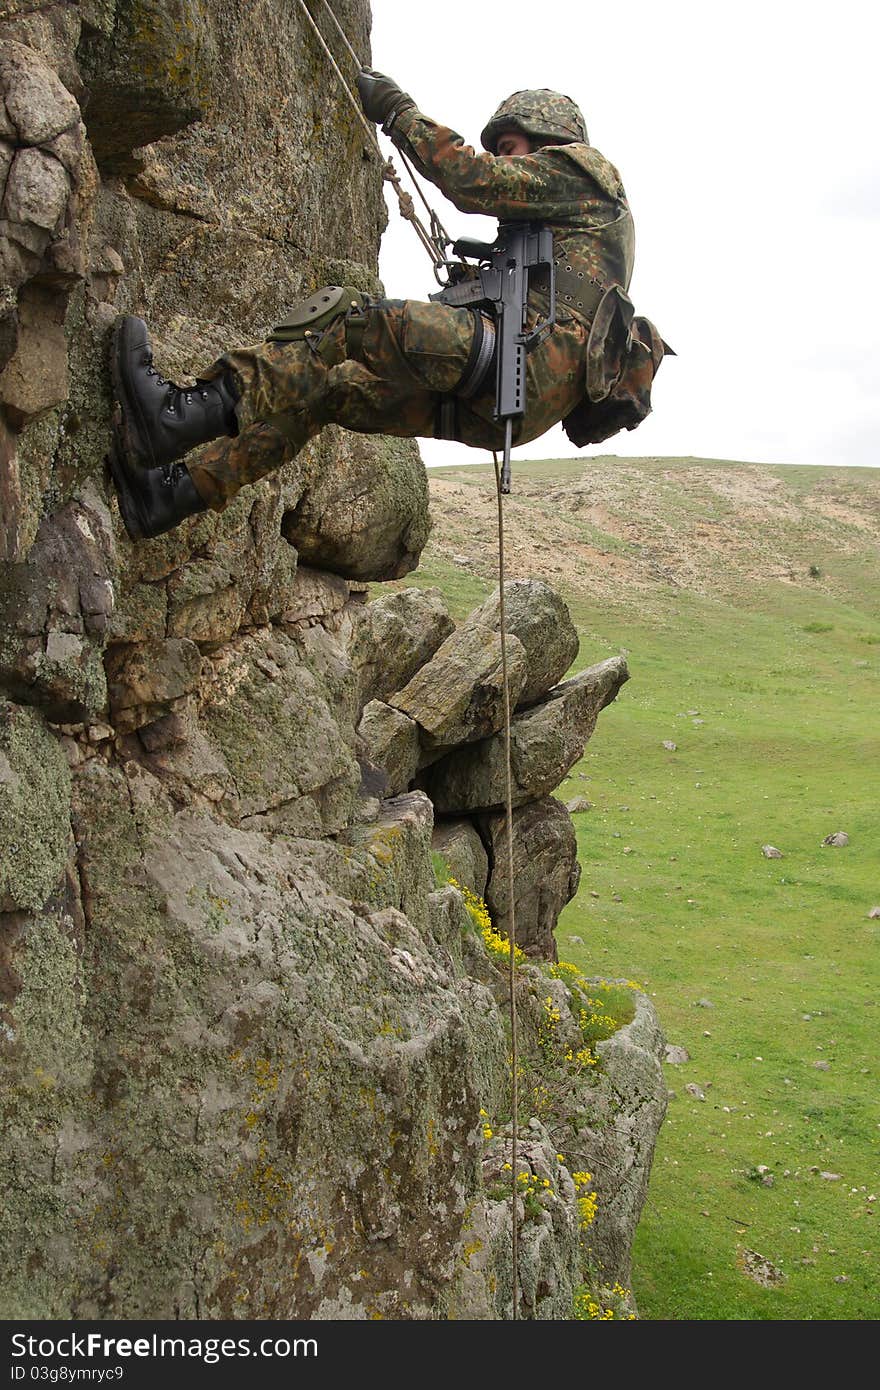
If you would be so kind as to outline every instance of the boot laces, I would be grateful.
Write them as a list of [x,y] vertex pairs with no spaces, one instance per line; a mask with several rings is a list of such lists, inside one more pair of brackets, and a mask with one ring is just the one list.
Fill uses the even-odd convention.
[[162,485],[173,490],[179,480],[185,467],[178,462],[172,462],[161,465],[162,473]]
[[147,355],[146,370],[148,376],[157,378],[157,384],[161,386],[171,384],[168,380],[164,378],[159,374],[158,369],[154,366],[151,355]]
[[193,400],[190,392],[184,388],[180,388],[168,379],[161,376],[152,359],[152,353],[148,351],[146,362],[146,371],[148,376],[156,379],[156,384],[160,387],[167,387],[165,409],[170,414],[176,414],[176,399],[182,394],[188,404]]

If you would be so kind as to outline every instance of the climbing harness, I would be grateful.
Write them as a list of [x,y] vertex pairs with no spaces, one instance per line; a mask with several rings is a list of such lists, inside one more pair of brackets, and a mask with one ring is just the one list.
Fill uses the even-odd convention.
[[[511,715],[506,646],[504,539],[502,496],[510,491],[510,456],[513,416],[523,412],[524,353],[535,340],[537,331],[523,332],[526,276],[520,287],[519,321],[508,320],[508,359],[518,365],[504,373],[511,381],[505,389],[499,378],[498,392],[499,417],[505,423],[503,466],[493,450],[498,514],[499,586],[506,789],[505,793],[509,916],[509,977],[511,1044],[511,1154],[512,1320],[519,1319],[518,1233],[518,1036],[516,991],[517,987],[512,816]],[[468,280],[479,288],[481,281],[462,260],[467,253],[481,257],[496,248],[465,242],[454,244],[426,200],[411,165],[402,150],[398,152],[428,213],[430,232],[417,216],[411,196],[404,190],[391,160],[385,160],[372,125],[368,122],[304,0],[298,3],[376,151],[383,161],[382,176],[395,189],[401,216],[410,221],[433,263],[435,277],[445,290]],[[477,304],[487,295],[471,293],[465,303],[474,304],[475,325],[474,346],[455,395],[470,396],[480,389],[498,353],[498,339],[503,329],[503,308],[500,323],[483,314]],[[337,307],[321,297],[339,287],[325,287],[275,331],[309,338],[305,325]],[[555,268],[552,258],[552,238],[546,229],[531,228],[531,237],[545,233],[539,243],[523,242],[532,248],[532,263],[546,271],[550,292],[550,318],[538,327],[543,334],[553,326]],[[438,437],[454,437],[455,396],[441,401],[439,427],[450,432]],[[363,66],[327,0],[321,0],[324,8],[359,72]],[[509,294],[503,286],[510,273],[509,261],[507,276],[500,274],[496,293],[488,296],[498,309]],[[445,253],[450,246],[459,259],[451,262]],[[519,272],[523,276],[523,260],[521,256]]]

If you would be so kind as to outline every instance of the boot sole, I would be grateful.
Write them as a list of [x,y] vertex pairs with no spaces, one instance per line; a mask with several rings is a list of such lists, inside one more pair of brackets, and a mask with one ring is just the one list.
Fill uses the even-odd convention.
[[121,411],[121,419],[118,429],[114,429],[117,447],[121,447],[125,459],[134,466],[142,468],[153,468],[158,466],[149,439],[149,432],[138,402],[127,390],[123,362],[127,365],[134,347],[141,346],[141,329],[143,333],[143,344],[147,344],[149,340],[145,321],[133,316],[126,316],[114,325],[110,363],[114,392]]
[[142,523],[130,501],[127,457],[122,442],[122,420],[118,418],[113,421],[113,441],[107,457],[108,466],[115,488],[120,515],[128,535],[133,542],[145,539],[145,531]]

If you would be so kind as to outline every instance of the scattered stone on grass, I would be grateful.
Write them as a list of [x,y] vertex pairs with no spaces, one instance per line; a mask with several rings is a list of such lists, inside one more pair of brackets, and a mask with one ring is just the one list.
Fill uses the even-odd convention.
[[762,853],[765,858],[772,859],[778,859],[784,857],[782,852],[777,848],[769,844],[762,846]]
[[697,1083],[691,1082],[686,1085],[685,1089],[687,1093],[696,1099],[702,1101],[706,1100],[705,1092]]
[[748,1277],[761,1286],[767,1288],[776,1286],[783,1282],[785,1278],[784,1273],[766,1257],[755,1251],[741,1246],[737,1253],[737,1267]]
[[690,1060],[690,1055],[686,1048],[680,1045],[666,1044],[664,1058],[666,1062],[677,1066]]
[[843,831],[839,831],[826,836],[821,843],[828,846],[840,847],[848,845],[849,841],[849,837],[847,833]]
[[663,748],[669,751],[677,751],[677,745],[674,741],[670,740],[665,740],[661,743]]

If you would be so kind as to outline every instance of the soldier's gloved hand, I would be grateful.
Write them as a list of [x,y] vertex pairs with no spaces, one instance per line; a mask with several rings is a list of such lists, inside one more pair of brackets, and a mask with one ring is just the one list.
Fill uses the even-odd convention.
[[357,81],[358,91],[365,114],[371,120],[389,129],[397,115],[404,109],[415,106],[414,100],[389,77],[372,69],[363,69],[358,76]]

